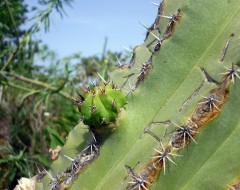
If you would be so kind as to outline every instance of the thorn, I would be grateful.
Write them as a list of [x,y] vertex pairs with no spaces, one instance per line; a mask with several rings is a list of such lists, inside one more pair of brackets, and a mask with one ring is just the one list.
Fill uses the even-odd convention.
[[92,81],[91,80],[91,85],[94,87],[98,86],[96,85],[98,84],[96,84]]
[[78,124],[82,123],[83,125],[84,120],[84,116],[83,116],[79,119]]
[[54,179],[52,175],[44,168],[43,169],[48,175],[51,179],[51,180]]
[[97,143],[97,141],[95,135],[93,131],[91,131],[93,138],[94,142]]
[[182,129],[184,128],[174,122],[171,121],[171,123],[178,127],[178,128]]
[[107,83],[105,79],[104,80],[103,76],[101,76],[101,75],[98,71],[97,73],[98,75],[104,83]]
[[[93,114],[97,109],[97,107],[96,106],[92,106],[91,110],[91,114]],[[91,106],[90,105],[90,107],[91,107]]]
[[[178,165],[167,155],[171,155],[170,150],[171,151],[170,147],[167,147],[165,150],[162,144],[161,147],[162,145],[162,151],[160,151],[156,149],[154,149],[157,153],[157,155],[152,158],[157,158],[159,163],[161,161],[163,162],[163,166],[164,174],[165,176],[166,161],[166,159],[176,165]],[[173,154],[172,155],[177,156],[175,155],[179,156],[181,155]]]
[[121,67],[123,65],[120,61],[116,55],[115,56],[116,58],[118,63],[120,66]]
[[85,98],[79,93],[81,92],[76,91],[76,92],[80,98],[80,102],[86,101],[85,100]]
[[106,118],[102,118],[102,120],[100,124],[106,123]]
[[216,104],[214,103],[219,102],[221,101],[217,100],[215,96],[217,96],[215,94],[211,94],[207,96],[203,96],[203,97],[206,101],[199,102],[199,104],[208,104],[208,105],[213,112],[212,107],[212,106],[216,108],[218,111],[219,109],[216,105]]
[[169,16],[159,15],[157,16],[168,19],[172,19],[173,18]]
[[160,5],[158,3],[152,2],[150,3],[153,4],[155,6],[159,7]]
[[141,189],[148,190],[146,186],[144,185],[146,184],[150,185],[149,181],[148,181],[141,176],[140,174],[136,175],[134,171],[135,170],[130,167],[126,165],[125,166],[125,167],[127,171],[128,175],[124,178],[124,182],[130,174],[130,177],[131,175],[132,181],[126,183],[130,184],[128,185],[130,186],[126,189],[130,189],[141,190]]
[[176,156],[184,156],[182,155],[172,153],[168,153],[169,155]]
[[235,188],[233,186],[227,185],[230,189],[231,190],[235,190]]
[[138,21],[152,36],[157,40],[158,40],[159,43],[162,44],[162,40],[158,37],[152,32],[150,31],[148,27],[144,24],[142,22]]
[[173,122],[172,123],[178,128],[175,132],[177,135],[177,137],[175,136],[173,137],[179,138],[179,135],[181,139],[183,136],[184,146],[186,145],[186,137],[190,137],[197,145],[197,143],[192,136],[193,131],[194,132],[198,133],[189,127],[187,126],[189,125],[180,126],[177,124]]
[[89,94],[91,91],[91,90],[90,86],[88,86],[87,85],[86,90]]
[[[103,88],[99,87],[99,89],[102,95],[103,94],[104,96],[105,92],[105,88]],[[105,83],[104,82],[104,84],[105,84]]]
[[111,104],[114,108],[116,106],[117,102],[115,99],[111,101]]
[[133,50],[130,49],[124,46],[121,47],[128,51],[132,53],[133,53]]
[[150,34],[162,45],[162,40],[153,33],[154,32],[149,31]]
[[240,72],[240,70],[238,66],[232,63],[232,66],[229,70],[227,67],[228,72],[226,73],[229,79],[230,78],[231,79],[234,84],[234,78],[236,77],[240,79],[240,77],[238,73]]
[[133,93],[134,89],[135,91],[135,86],[132,86],[130,82],[129,78],[127,79],[129,86],[129,90],[127,87],[127,92],[126,90],[127,95],[131,93]]
[[41,172],[39,168],[35,162],[34,163],[38,171],[38,173],[42,173]]
[[188,136],[193,140],[196,145],[197,143],[189,132],[187,132]]
[[149,30],[149,29],[146,25],[139,21],[138,20],[139,24],[141,24],[148,32]]
[[64,154],[60,153],[61,155],[73,162],[74,160],[75,159],[71,158]]

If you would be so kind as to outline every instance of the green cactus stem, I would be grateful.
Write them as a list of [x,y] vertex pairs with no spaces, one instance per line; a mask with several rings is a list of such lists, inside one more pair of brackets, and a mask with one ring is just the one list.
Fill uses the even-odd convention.
[[111,84],[107,83],[103,83],[105,84],[98,85],[93,87],[94,88],[87,87],[86,90],[83,95],[80,95],[80,100],[74,102],[76,103],[81,114],[82,118],[84,124],[89,126],[92,128],[96,129],[104,126],[108,126],[116,121],[120,112],[121,108],[126,104],[126,95],[112,83]]

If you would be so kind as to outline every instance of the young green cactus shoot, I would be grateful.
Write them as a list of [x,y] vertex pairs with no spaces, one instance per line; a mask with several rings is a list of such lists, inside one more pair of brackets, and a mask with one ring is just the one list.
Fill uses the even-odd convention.
[[121,109],[126,103],[126,95],[112,83],[111,84],[107,83],[102,83],[104,84],[94,86],[93,88],[87,87],[83,95],[80,95],[80,100],[75,102],[77,105],[82,117],[83,123],[91,128],[97,129],[103,126],[106,127],[115,122],[118,117],[119,114]]

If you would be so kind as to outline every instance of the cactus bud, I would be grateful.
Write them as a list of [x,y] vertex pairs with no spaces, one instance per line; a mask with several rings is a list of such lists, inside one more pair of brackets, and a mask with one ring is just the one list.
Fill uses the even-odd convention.
[[78,108],[80,112],[83,119],[84,124],[87,125],[97,128],[102,126],[106,126],[111,123],[115,122],[117,118],[121,108],[126,104],[126,95],[118,89],[116,87],[114,84],[110,84],[106,83],[99,86],[95,86],[90,90],[89,86],[84,93],[84,94],[80,96],[81,100],[77,102]]

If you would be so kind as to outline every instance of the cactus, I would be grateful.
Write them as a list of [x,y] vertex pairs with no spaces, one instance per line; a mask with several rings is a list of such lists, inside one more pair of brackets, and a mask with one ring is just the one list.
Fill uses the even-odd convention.
[[[53,190],[60,189],[65,189],[69,187],[74,181],[81,172],[88,166],[99,156],[100,146],[104,141],[111,133],[112,130],[117,127],[117,121],[120,117],[120,113],[123,107],[126,103],[126,95],[112,83],[104,81],[104,83],[100,85],[95,85],[91,88],[87,87],[83,95],[79,93],[79,100],[74,100],[74,103],[77,105],[82,117],[81,120],[86,126],[92,134],[93,138],[92,138],[91,142],[86,145],[83,150],[82,150],[73,158],[64,153],[64,148],[62,151],[58,146],[55,150],[51,150],[54,160],[56,160],[59,156],[59,155],[65,158],[64,163],[66,160],[71,161],[66,168],[66,164],[62,163],[63,168],[60,171],[60,167],[54,174],[54,170],[50,171],[43,170],[37,177],[37,182],[41,183],[44,176],[48,173],[49,180],[49,184]],[[47,188],[47,186],[43,184],[40,188]],[[75,143],[75,144],[78,148],[82,145]],[[70,135],[76,132],[71,132],[69,136],[71,140]],[[61,162],[60,158],[58,161]]]
[[78,94],[80,95],[80,100],[75,102],[77,105],[83,119],[83,123],[96,129],[96,128],[100,128],[102,126],[108,126],[112,123],[116,121],[120,112],[120,110],[126,103],[126,95],[119,90],[114,84],[109,84],[105,82],[104,84],[98,86],[94,86],[92,90],[89,86],[86,90],[83,95]]
[[[229,1],[221,1],[216,0],[208,1],[164,0],[158,8],[158,14],[152,26],[148,27],[146,38],[143,44],[135,48],[130,65],[123,65],[114,73],[112,79],[119,87],[129,85],[128,103],[125,111],[118,123],[118,127],[111,131],[109,135],[105,136],[97,157],[93,162],[89,163],[75,179],[70,189],[102,189],[106,190],[119,189],[150,189],[154,190],[165,189],[227,189],[229,185],[236,183],[236,179],[240,174],[240,149],[238,148],[240,131],[239,116],[240,112],[239,106],[240,81],[235,79],[239,78],[239,65],[240,59],[239,52],[240,24],[239,20],[240,12],[240,4],[237,0]],[[66,145],[61,150],[62,154],[74,157],[85,148],[90,137],[88,132],[83,130],[83,124],[78,124],[69,135]],[[50,175],[56,176],[67,169],[73,163],[64,156],[60,156],[52,165]],[[93,120],[91,119],[88,105],[92,106],[90,102],[85,104],[88,112],[81,107],[82,115],[86,117],[85,124],[97,126],[101,126],[102,120],[98,118],[109,118],[102,115]],[[204,123],[200,124],[196,121],[194,123],[201,126],[201,130],[197,131],[181,127],[181,126],[194,118],[199,118]],[[148,131],[155,139],[148,135],[143,135],[150,123],[160,123],[167,120],[172,121],[175,125],[161,125]],[[45,189],[52,187],[48,185],[50,178],[48,174],[41,183],[37,183],[37,189]],[[196,110],[202,109],[203,104],[208,106],[207,116],[196,117]],[[159,165],[149,165],[151,157],[160,158]],[[176,138],[176,133],[179,128],[175,126],[180,126],[185,135]],[[175,138],[174,153],[168,143],[172,145]],[[143,174],[147,176],[138,175],[143,171],[151,171]],[[169,18],[162,15],[172,12]],[[224,98],[219,100],[218,92]],[[135,74],[135,69],[140,69],[139,73]],[[112,118],[108,122],[114,121],[116,117]],[[231,69],[227,72],[224,66]],[[231,35],[234,31],[235,36]],[[87,95],[82,97],[86,99]],[[171,164],[171,161],[177,165]]]

